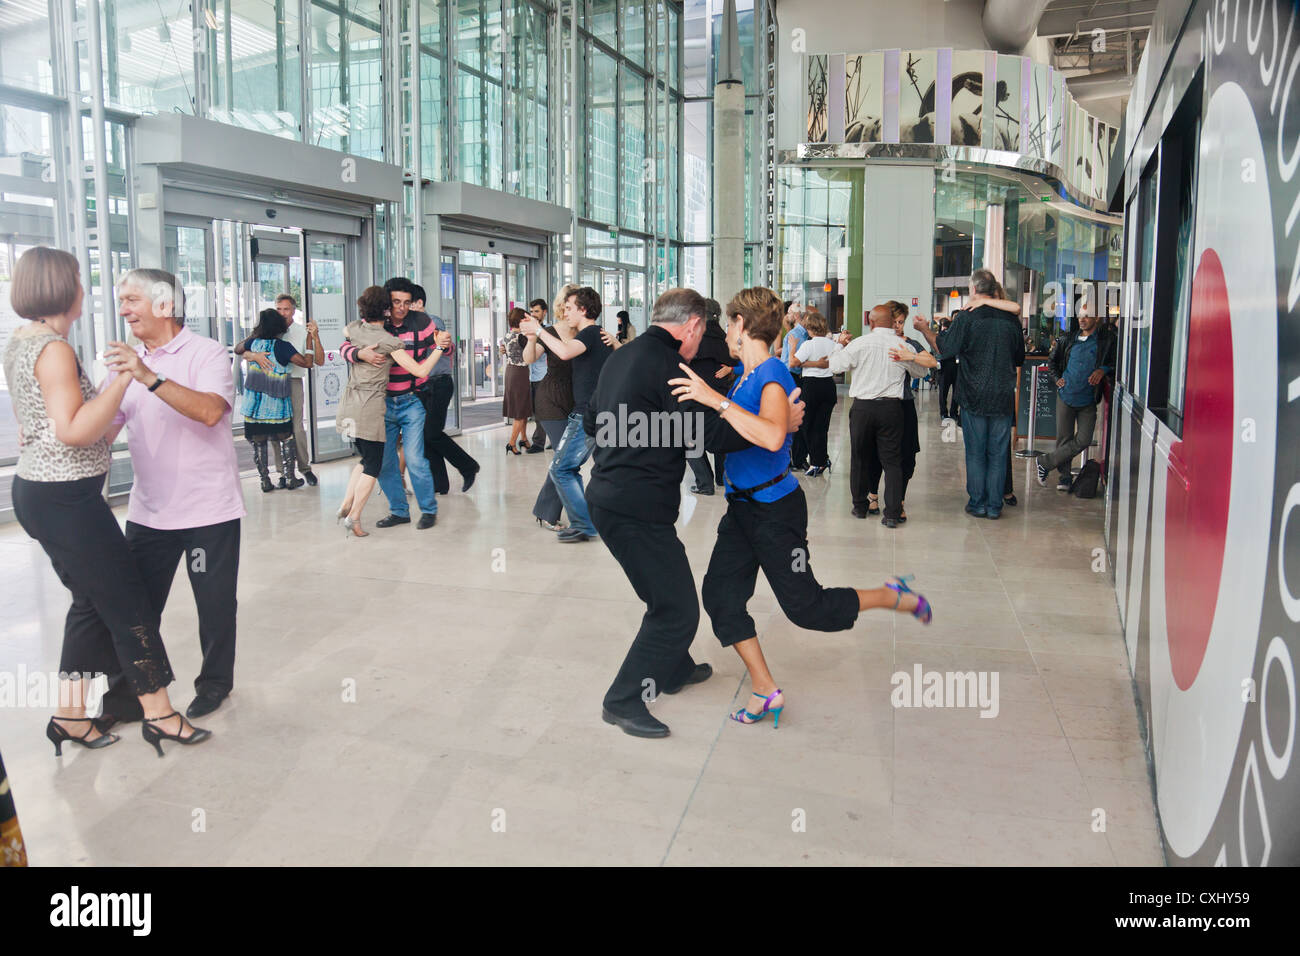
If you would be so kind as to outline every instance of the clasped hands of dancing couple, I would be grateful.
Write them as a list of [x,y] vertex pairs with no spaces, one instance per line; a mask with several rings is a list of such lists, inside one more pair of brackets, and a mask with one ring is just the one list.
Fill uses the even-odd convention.
[[[790,469],[791,433],[798,429],[804,410],[791,374],[770,348],[781,327],[782,303],[769,289],[742,290],[728,305],[727,344],[738,361],[736,382],[724,397],[688,367],[704,325],[704,300],[691,290],[670,290],[656,302],[651,329],[611,358],[610,374],[601,377],[591,413],[612,408],[619,400],[645,404],[648,387],[639,379],[670,362],[676,366],[660,405],[704,413],[706,451],[725,452],[725,490],[728,503],[703,583],[702,600],[720,645],[735,648],[751,679],[751,700],[729,716],[738,723],[757,723],[771,713],[777,726],[787,700],[763,656],[755,622],[746,609],[761,568],[788,619],[801,628],[825,631],[850,630],[862,611],[879,608],[909,614],[928,624],[932,616],[929,601],[909,588],[909,578],[895,578],[874,589],[826,588],[817,581],[810,561],[806,497]],[[598,447],[589,498],[603,537],[647,608],[640,629],[604,702],[602,718],[634,736],[667,737],[670,728],[650,715],[642,694],[647,680],[671,694],[712,674],[709,664],[696,665],[688,653],[699,621],[699,604],[686,554],[674,531],[685,450]],[[657,498],[663,507],[634,521],[631,507],[615,504],[603,489],[618,482],[622,499]]]

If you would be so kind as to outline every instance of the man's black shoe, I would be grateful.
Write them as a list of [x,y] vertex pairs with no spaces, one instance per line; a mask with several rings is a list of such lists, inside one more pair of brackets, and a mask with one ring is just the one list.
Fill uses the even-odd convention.
[[303,477],[306,481],[308,485],[314,487],[318,485],[318,479],[314,472],[307,470],[302,473]]
[[590,540],[590,536],[580,531],[570,528],[558,533],[556,536],[559,541],[563,543],[569,543],[584,542]]
[[424,530],[435,525],[438,517],[434,514],[423,513],[417,524],[417,530]]
[[887,517],[883,517],[881,523],[885,528],[894,529],[898,527],[899,520]]
[[391,514],[386,517],[377,521],[374,525],[378,528],[386,528],[409,523],[411,519],[407,516],[398,516]]
[[1018,500],[1014,494],[1004,497],[1004,505],[1009,506],[1018,506]]
[[636,717],[622,717],[612,714],[606,709],[602,707],[602,719],[607,723],[619,726],[627,735],[646,738],[660,738],[669,736],[669,727],[648,714]]
[[974,517],[981,518],[986,517],[986,511],[974,508],[969,504],[964,507],[966,512]]
[[216,696],[202,693],[197,695],[187,709],[186,716],[191,719],[199,719],[217,710],[225,700],[225,696]]
[[853,508],[852,513],[853,517],[860,519],[865,519],[867,516],[867,511],[857,508]]
[[713,487],[703,488],[697,484],[693,484],[691,488],[691,493],[700,496],[711,496],[715,494],[715,491]]
[[478,472],[481,466],[480,465],[467,473],[462,473],[463,483],[462,492],[467,492],[473,485]]
[[534,442],[525,451],[526,454],[535,454],[542,453],[544,449],[541,444]]
[[281,475],[278,481],[277,488],[282,489],[287,489],[288,485],[286,476]]
[[696,665],[695,669],[682,684],[672,689],[666,689],[662,692],[666,694],[674,694],[678,693],[686,687],[690,685],[704,682],[712,676],[713,670],[709,663],[701,663]]

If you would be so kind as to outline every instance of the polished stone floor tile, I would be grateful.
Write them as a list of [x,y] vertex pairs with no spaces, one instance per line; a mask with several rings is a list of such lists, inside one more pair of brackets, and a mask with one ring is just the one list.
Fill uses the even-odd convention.
[[[57,761],[42,733],[50,708],[35,697],[0,710],[0,741],[32,861],[41,865],[1033,865],[1159,865],[1162,853],[1111,578],[1089,570],[1105,507],[1038,488],[1027,465],[1013,471],[1020,504],[994,523],[965,516],[962,447],[940,441],[932,392],[920,398],[923,448],[907,499],[908,523],[894,531],[850,516],[846,403],[831,424],[832,474],[800,481],[808,501],[810,563],[822,586],[872,588],[907,573],[936,608],[932,626],[884,609],[863,614],[851,630],[820,634],[793,626],[762,575],[748,605],[769,666],[787,698],[781,721],[743,727],[727,715],[749,702],[750,681],[736,652],[720,646],[703,611],[691,654],[715,668],[711,680],[649,703],[672,734],[662,741],[632,738],[600,720],[601,701],[645,612],[617,563],[599,541],[564,546],[530,517],[550,456],[501,457],[501,429],[458,438],[484,466],[471,493],[440,496],[435,528],[374,528],[388,507],[377,494],[363,517],[371,537],[351,540],[334,520],[352,462],[317,463],[320,487],[264,494],[247,478],[239,592],[239,652],[234,693],[202,723],[215,735],[200,747],[169,746],[160,761],[131,723],[112,747],[96,753],[67,745]],[[56,671],[68,598],[42,551],[15,524],[0,525],[0,665],[9,675]],[[895,707],[895,687],[921,673],[998,675],[997,717],[983,718],[974,706]],[[197,614],[186,575],[177,574],[161,628],[177,675],[172,701],[186,707],[200,663]],[[727,503],[720,495],[699,497],[678,530],[699,585]],[[1095,808],[1107,811],[1106,832],[1090,829]]]

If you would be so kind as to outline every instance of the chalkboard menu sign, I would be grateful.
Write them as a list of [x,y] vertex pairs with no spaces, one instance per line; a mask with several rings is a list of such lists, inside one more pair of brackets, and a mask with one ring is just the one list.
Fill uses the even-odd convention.
[[1048,361],[1041,358],[1027,358],[1019,371],[1016,431],[1019,436],[1029,436],[1030,392],[1033,379],[1032,369],[1036,366],[1040,368],[1037,379],[1035,439],[1055,438],[1057,428],[1055,416],[1057,388]]

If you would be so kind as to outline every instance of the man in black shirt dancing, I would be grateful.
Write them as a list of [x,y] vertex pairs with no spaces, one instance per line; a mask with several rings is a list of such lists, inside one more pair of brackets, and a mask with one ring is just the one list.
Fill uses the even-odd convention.
[[[679,403],[667,382],[682,375],[680,365],[694,358],[705,329],[706,300],[692,289],[671,289],[659,297],[654,307],[651,326],[608,358],[584,417],[584,431],[595,440],[593,473],[585,495],[592,521],[647,609],[635,639],[603,702],[602,719],[637,737],[666,737],[670,729],[651,715],[645,704],[661,692],[671,694],[711,676],[711,665],[694,663],[689,652],[699,622],[699,601],[687,556],[674,528],[680,504],[680,489],[687,453],[699,453],[698,440],[710,451],[738,451],[750,445],[713,411],[693,402]],[[796,430],[802,418],[803,404],[795,403],[790,426]]]

